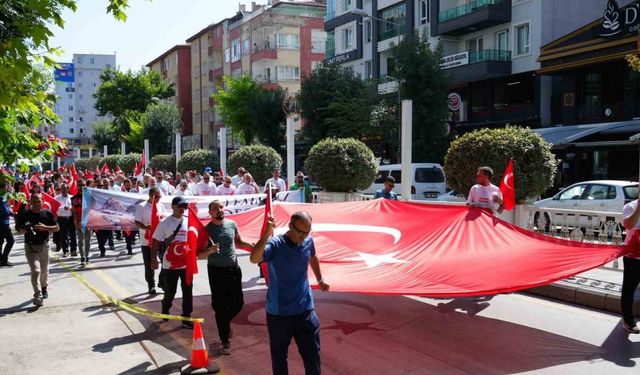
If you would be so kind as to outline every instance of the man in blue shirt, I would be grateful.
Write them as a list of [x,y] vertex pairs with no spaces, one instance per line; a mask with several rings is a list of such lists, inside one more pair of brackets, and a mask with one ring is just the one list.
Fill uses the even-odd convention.
[[[10,207],[4,196],[6,189],[7,188],[0,190],[0,266],[12,266],[13,264],[8,260],[9,254],[14,244],[14,238],[10,226],[10,217],[12,212]],[[4,251],[2,251],[2,244],[5,243]]]
[[393,189],[395,185],[395,181],[394,177],[390,176],[386,176],[384,184],[384,188],[377,191],[376,191],[374,195],[374,199],[383,198],[387,199],[398,200],[397,194],[393,192]]
[[275,220],[270,217],[266,231],[251,253],[250,259],[252,263],[267,262],[269,282],[266,307],[273,375],[288,374],[287,356],[289,344],[294,336],[304,363],[306,375],[320,375],[320,335],[319,322],[315,312],[313,298],[308,279],[308,269],[310,265],[322,291],[328,291],[330,286],[323,281],[313,240],[310,236],[312,222],[311,217],[307,212],[297,212],[292,215],[287,233],[269,239],[275,226]]

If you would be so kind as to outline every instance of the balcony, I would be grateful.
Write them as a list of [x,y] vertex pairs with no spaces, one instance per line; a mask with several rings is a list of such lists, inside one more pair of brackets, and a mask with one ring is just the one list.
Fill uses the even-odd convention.
[[473,0],[468,3],[457,7],[441,11],[438,16],[438,34],[442,35],[459,36],[504,23],[510,22],[512,9],[511,0]]
[[223,76],[223,67],[220,67],[216,69],[209,70],[209,81],[212,81]]
[[512,66],[511,61],[511,51],[505,50],[499,50],[488,49],[478,52],[472,52],[466,51],[443,57],[443,62],[441,65],[445,72],[450,74],[450,84],[455,85],[510,75]]
[[278,58],[278,54],[276,49],[274,48],[264,48],[254,47],[253,53],[252,53],[251,57],[251,61],[253,62],[265,59],[277,60]]

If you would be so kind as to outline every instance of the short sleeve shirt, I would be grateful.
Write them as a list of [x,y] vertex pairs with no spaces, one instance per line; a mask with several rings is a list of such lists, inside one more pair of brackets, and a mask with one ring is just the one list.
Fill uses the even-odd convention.
[[[27,226],[33,226],[37,224],[43,224],[49,226],[56,225],[57,223],[53,214],[50,210],[42,209],[38,213],[34,213],[30,208],[20,212],[15,220],[16,231]],[[26,241],[34,245],[41,245],[48,241],[49,236],[49,232],[45,231],[35,231],[35,236],[32,236],[29,230],[25,235]]]
[[374,195],[374,199],[383,198],[385,199],[398,200],[396,193],[392,191],[390,192],[385,191],[387,190],[381,189],[377,191],[376,191]]
[[[154,233],[153,240],[162,241],[171,237],[175,231],[176,235],[172,241],[168,244],[163,256],[162,265],[163,269],[181,269],[186,268],[187,239],[188,227],[187,219],[183,217],[178,219],[172,216],[168,216],[159,223]],[[180,223],[182,223],[177,232],[176,231]]]
[[[623,207],[622,218],[624,220],[630,217],[636,209],[638,204],[638,200],[635,200],[629,203],[628,203]],[[628,244],[635,233],[640,227],[640,220],[633,229],[626,229],[625,234],[626,232],[625,245]],[[640,257],[635,257],[627,256],[633,258],[640,259]]]
[[307,237],[300,246],[296,245],[283,234],[271,238],[266,244],[263,259],[268,263],[269,277],[269,284],[267,294],[266,310],[268,314],[283,316],[297,315],[313,309],[314,303],[308,279],[308,271],[310,258],[316,254],[312,237]]
[[269,184],[272,184],[273,188],[278,190],[278,192],[286,191],[286,184],[284,180],[280,178],[274,179],[275,178],[270,178],[266,181],[265,186],[265,193],[268,189]]
[[237,195],[256,194],[258,193],[253,185],[244,183],[241,183],[237,189],[236,193]]
[[217,189],[215,184],[211,182],[207,183],[203,182],[200,182],[195,185],[194,190],[195,195],[202,196],[213,196],[217,194]]
[[[146,201],[136,206],[134,216],[134,220],[139,222],[145,225],[151,225],[151,215],[152,207],[150,202]],[[141,246],[149,246],[148,240],[146,238],[146,229],[139,229],[140,235]],[[157,203],[157,207],[158,217],[161,217],[163,210],[163,204]]]
[[477,184],[470,189],[467,201],[467,203],[472,203],[481,208],[490,209],[493,211],[495,211],[497,207],[493,200],[493,196],[496,195],[502,199],[502,194],[497,186],[491,184],[488,186],[484,186]]
[[225,219],[222,225],[216,225],[211,222],[207,224],[206,229],[211,240],[215,243],[219,244],[219,252],[208,255],[208,265],[219,267],[233,267],[237,266],[236,258],[235,237],[238,232],[237,224],[231,220]]

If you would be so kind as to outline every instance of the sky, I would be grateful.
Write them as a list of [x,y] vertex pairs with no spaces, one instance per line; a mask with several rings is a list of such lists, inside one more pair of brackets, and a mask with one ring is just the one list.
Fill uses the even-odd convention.
[[[54,37],[50,41],[51,47],[60,47],[65,51],[56,61],[63,62],[71,62],[74,53],[116,54],[116,63],[121,70],[137,70],[177,44],[184,44],[185,40],[210,24],[232,16],[238,11],[239,3],[246,4],[249,11],[251,1],[239,0],[129,0],[129,7],[126,11],[127,22],[116,21],[111,14],[106,14],[107,0],[79,0],[76,13],[68,10],[63,13],[65,29],[53,28]],[[267,0],[253,0],[258,4],[266,4]]]

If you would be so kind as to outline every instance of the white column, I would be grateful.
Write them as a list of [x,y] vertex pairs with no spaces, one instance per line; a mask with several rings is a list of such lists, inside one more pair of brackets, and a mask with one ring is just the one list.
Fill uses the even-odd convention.
[[107,145],[104,145],[103,148],[103,157],[104,157],[108,156],[108,149]]
[[150,161],[149,146],[149,139],[144,139],[144,148],[145,164],[144,169],[149,168]]
[[121,155],[124,156],[126,155],[126,144],[125,142],[121,142]]
[[288,186],[294,185],[295,181],[295,123],[293,115],[287,116],[286,129],[287,163],[287,178]]
[[412,100],[402,100],[402,104],[401,141],[401,176],[402,184],[401,192],[402,200],[409,201],[411,198],[411,183],[412,179],[411,174],[412,152]]
[[181,134],[177,133],[179,134],[176,134],[175,144],[175,148],[176,154],[175,152],[176,160],[176,172],[177,170],[177,165],[181,158],[182,146],[181,148],[182,143]]
[[228,171],[227,170],[227,164],[226,166],[227,158],[227,136],[226,127],[222,127],[219,129],[220,153],[220,166],[223,171],[223,173],[228,174],[230,175]]
[[60,157],[57,157],[57,168],[60,169],[61,165],[61,161]]

